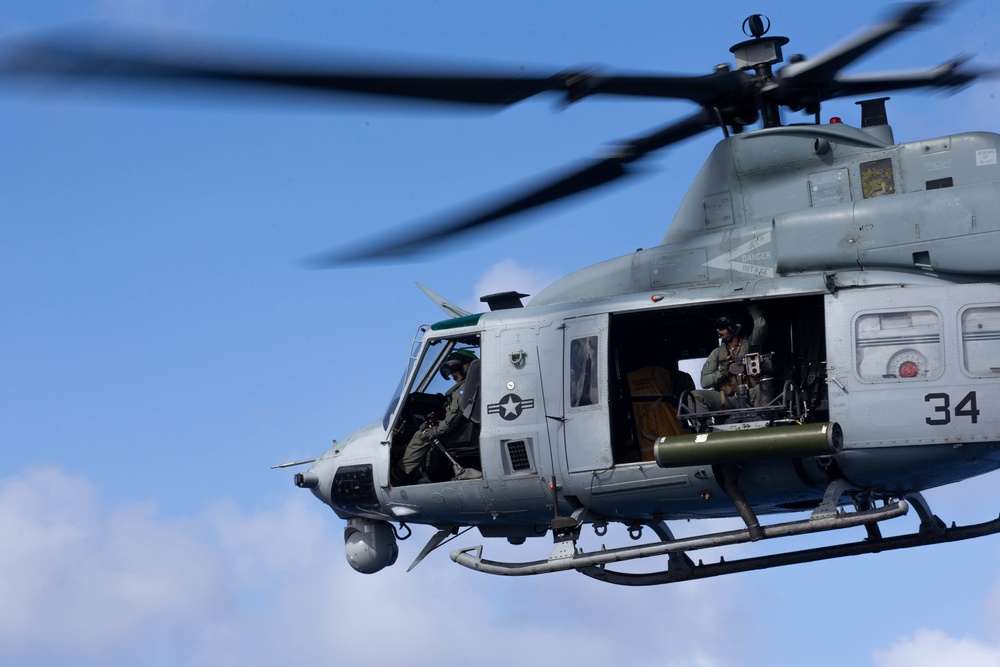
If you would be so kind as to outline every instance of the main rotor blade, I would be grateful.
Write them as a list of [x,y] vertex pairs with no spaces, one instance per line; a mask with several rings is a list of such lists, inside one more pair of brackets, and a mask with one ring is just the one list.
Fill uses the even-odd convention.
[[724,106],[723,99],[750,94],[751,88],[750,77],[744,72],[720,68],[711,74],[699,76],[674,75],[592,74],[582,74],[568,84],[566,93],[572,102],[589,95],[602,94],[645,97],[664,99],[686,99],[705,106]]
[[123,43],[93,47],[66,41],[40,40],[22,43],[9,50],[0,70],[9,74],[74,78],[91,78],[177,85],[219,84],[323,92],[352,93],[419,100],[492,106],[507,106],[545,92],[559,92],[572,102],[594,94],[605,94],[691,100],[703,104],[747,87],[746,74],[722,70],[703,76],[668,75],[600,74],[585,70],[569,70],[550,75],[511,74],[497,71],[461,71],[457,69],[427,68],[389,64],[319,66],[254,60],[181,49],[166,54],[152,55],[149,50]]
[[266,63],[231,57],[211,55],[204,56],[191,51],[179,51],[166,55],[149,55],[136,48],[123,45],[95,48],[42,41],[22,44],[9,51],[2,70],[12,74],[74,78],[91,78],[177,85],[221,84],[322,92],[344,92],[484,105],[508,105],[548,90],[564,90],[565,84],[561,77],[539,77],[445,73],[441,74],[408,72],[403,67],[396,74],[361,67],[324,69],[316,66],[284,63]]
[[654,151],[699,133],[715,126],[710,112],[703,110],[649,134],[624,143],[607,156],[587,162],[582,166],[520,193],[505,197],[495,203],[454,217],[429,228],[420,225],[390,242],[377,244],[346,252],[335,251],[309,260],[309,265],[320,268],[367,260],[396,258],[415,254],[431,246],[472,230],[481,230],[530,209],[546,205],[601,186],[630,174],[629,165]]
[[983,77],[996,76],[997,69],[981,69],[974,71],[959,71],[959,67],[964,63],[966,59],[957,59],[931,69],[921,71],[839,76],[830,81],[830,91],[826,98],[863,96],[870,94],[922,87],[959,88],[970,84]]
[[816,57],[787,65],[780,70],[779,75],[783,85],[807,86],[821,84],[830,80],[845,67],[891,38],[906,30],[929,21],[935,12],[939,11],[949,2],[937,1],[903,4],[884,22],[871,28],[859,35],[833,47]]

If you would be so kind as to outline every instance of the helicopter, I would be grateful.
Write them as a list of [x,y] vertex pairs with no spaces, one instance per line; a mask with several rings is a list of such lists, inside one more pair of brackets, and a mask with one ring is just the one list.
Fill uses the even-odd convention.
[[[959,59],[923,72],[861,76],[840,74],[854,60],[942,10],[944,3],[926,2],[899,7],[884,23],[811,59],[795,57],[778,70],[788,38],[769,36],[767,20],[755,14],[744,23],[748,39],[731,47],[735,63],[701,76],[614,75],[581,70],[534,77],[366,72],[299,72],[206,66],[202,60],[146,58],[126,50],[83,51],[54,44],[29,44],[11,66],[21,72],[333,89],[363,94],[504,107],[535,95],[557,94],[574,103],[599,95],[685,99],[700,109],[502,203],[382,243],[320,257],[318,263],[339,263],[409,254],[468,229],[497,224],[517,213],[625,178],[643,157],[708,130],[724,136],[707,158],[660,244],[580,270],[557,281],[523,305],[524,294],[509,292],[484,296],[489,312],[473,313],[426,289],[448,318],[417,331],[404,374],[383,415],[310,460],[278,466],[310,465],[292,478],[346,520],[345,551],[353,569],[372,574],[394,564],[410,525],[428,524],[437,530],[410,568],[466,527],[517,544],[551,535],[554,547],[545,559],[513,562],[487,560],[481,548],[453,550],[451,559],[476,571],[515,576],[573,570],[612,584],[650,585],[963,539],[1000,532],[1000,520],[949,528],[931,510],[920,492],[1000,468],[1000,289],[998,285],[997,134],[974,132],[896,145],[882,94],[900,89],[965,87],[981,76]],[[704,564],[689,556],[699,550],[862,527],[863,541]],[[695,381],[718,334],[756,342],[725,365],[733,394]],[[615,522],[639,538],[646,527],[658,537],[651,543],[585,552],[577,544],[588,524],[600,536]],[[667,522],[739,516],[744,528],[677,539]],[[448,364],[463,353],[460,429],[443,433],[446,394],[455,384]],[[862,97],[859,125],[820,121],[821,103],[839,97]],[[418,432],[431,435],[419,476],[397,471]],[[882,538],[879,523],[904,515],[913,507],[921,527],[911,535]],[[668,569],[646,573],[616,572],[610,564],[665,555]],[[812,124],[783,125],[784,109],[814,115]],[[804,513],[809,518],[762,524],[761,517]],[[704,406],[700,392],[719,394],[719,406]]]

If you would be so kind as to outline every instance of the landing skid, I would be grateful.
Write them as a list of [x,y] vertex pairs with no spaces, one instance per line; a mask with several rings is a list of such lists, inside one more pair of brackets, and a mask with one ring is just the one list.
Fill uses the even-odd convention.
[[[841,492],[832,485],[827,500],[806,520],[762,526],[764,539],[806,534],[858,526],[866,527],[868,537],[862,541],[728,561],[721,559],[716,563],[695,563],[685,552],[754,541],[750,528],[680,539],[676,539],[664,523],[650,525],[662,541],[644,545],[591,552],[579,551],[575,544],[580,530],[557,533],[556,545],[548,560],[519,563],[500,562],[482,559],[482,546],[452,551],[451,558],[463,566],[486,573],[510,576],[533,575],[574,569],[589,577],[613,584],[629,586],[651,586],[782,566],[970,539],[1000,533],[1000,518],[967,526],[946,525],[930,510],[922,496],[915,494],[908,497],[921,520],[919,530],[912,534],[883,538],[878,528],[878,522],[907,514],[909,504],[902,500],[874,509],[863,509],[851,513],[841,512],[831,507]],[[649,573],[626,573],[607,570],[607,564],[660,555],[668,555],[668,570]]]
[[[758,527],[764,534],[752,534],[750,528],[678,539],[666,539],[650,544],[589,552],[577,550],[575,536],[557,542],[548,560],[517,563],[490,561],[482,558],[482,546],[452,551],[450,555],[454,561],[468,568],[492,574],[511,576],[533,575],[575,569],[600,580],[629,585],[649,585],[735,572],[741,569],[719,571],[702,569],[716,566],[695,565],[682,554],[688,551],[739,544],[764,539],[793,536],[872,524],[905,515],[910,507],[902,500],[881,507],[853,512],[815,513],[808,519]],[[606,564],[663,555],[674,555],[671,559],[672,568],[663,573],[636,575],[611,572],[605,569]],[[716,564],[721,565],[753,564],[767,559],[788,557],[800,552]],[[663,581],[647,580],[642,577],[661,578]],[[993,532],[1000,531],[1000,518],[997,527]],[[759,566],[742,569],[759,569]],[[771,567],[784,563],[776,562]]]
[[721,560],[717,563],[705,564],[694,564],[688,557],[672,558],[666,571],[641,574],[616,572],[608,570],[602,565],[577,568],[581,573],[598,580],[625,586],[649,586],[711,577],[735,573],[830,559],[976,538],[1000,532],[1000,517],[994,520],[972,525],[946,527],[942,524],[923,524],[917,533],[886,538],[869,538],[864,541],[730,561]]

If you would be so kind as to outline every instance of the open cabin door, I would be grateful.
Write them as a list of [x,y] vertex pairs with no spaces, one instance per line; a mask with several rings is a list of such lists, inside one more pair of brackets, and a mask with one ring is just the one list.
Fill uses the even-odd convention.
[[564,407],[565,423],[563,444],[569,472],[588,471],[607,468],[613,464],[610,442],[608,399],[608,314],[566,319],[563,323],[564,347]]

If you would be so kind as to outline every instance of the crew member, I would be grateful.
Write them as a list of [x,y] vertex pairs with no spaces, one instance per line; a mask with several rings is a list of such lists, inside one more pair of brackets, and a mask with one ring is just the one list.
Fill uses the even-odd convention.
[[[760,308],[752,303],[747,306],[753,321],[753,328],[748,338],[744,337],[742,324],[726,315],[719,317],[716,321],[716,332],[721,344],[711,352],[704,363],[701,376],[701,384],[705,389],[692,391],[690,395],[694,403],[692,409],[696,412],[708,412],[739,407],[736,393],[741,379],[730,372],[730,366],[737,360],[745,356],[752,348],[760,345],[767,336],[767,323]],[[759,408],[760,398],[759,387],[753,385],[749,390],[750,404]]]
[[408,443],[401,459],[397,465],[397,477],[402,480],[416,480],[422,483],[431,482],[424,469],[428,453],[435,439],[455,430],[465,421],[461,408],[461,400],[469,365],[478,358],[470,350],[456,350],[451,352],[441,366],[440,371],[445,380],[450,378],[456,382],[445,394],[445,415],[435,424],[423,423]]

